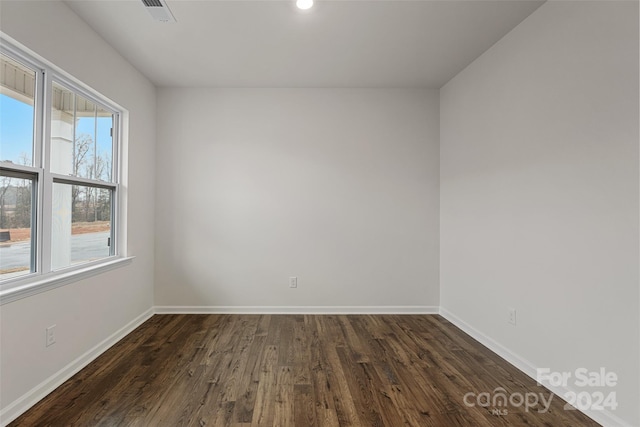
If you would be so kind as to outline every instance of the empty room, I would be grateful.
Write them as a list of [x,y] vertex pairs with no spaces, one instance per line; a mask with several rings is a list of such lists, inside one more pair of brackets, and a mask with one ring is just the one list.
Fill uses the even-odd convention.
[[361,426],[593,426],[640,427],[640,18],[638,1],[517,0],[0,0],[0,426],[199,426]]

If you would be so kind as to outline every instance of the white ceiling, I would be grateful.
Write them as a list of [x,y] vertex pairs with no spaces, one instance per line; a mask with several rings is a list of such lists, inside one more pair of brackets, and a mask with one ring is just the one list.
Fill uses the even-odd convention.
[[139,0],[112,1],[67,0],[67,4],[130,62],[158,86],[265,87],[414,87],[439,88],[541,5],[542,1],[513,0],[375,1],[316,0],[316,5],[308,12],[297,11],[292,1],[265,1],[167,0],[168,5],[178,22],[165,24],[154,21]]

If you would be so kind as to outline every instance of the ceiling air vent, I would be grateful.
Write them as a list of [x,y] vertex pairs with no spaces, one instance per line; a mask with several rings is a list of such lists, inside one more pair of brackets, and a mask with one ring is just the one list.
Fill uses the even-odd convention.
[[164,0],[141,0],[147,10],[155,20],[162,22],[176,22],[175,18],[172,14]]

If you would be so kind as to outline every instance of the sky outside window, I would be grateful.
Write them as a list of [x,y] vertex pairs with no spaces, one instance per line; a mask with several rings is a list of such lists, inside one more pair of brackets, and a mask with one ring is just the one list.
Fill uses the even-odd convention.
[[0,55],[0,75],[2,84],[0,88],[0,161],[8,161],[18,164],[32,165],[33,158],[35,71],[26,67],[19,63],[10,59],[4,55]]
[[[32,165],[34,129],[34,107],[23,101],[4,94],[0,93],[0,161],[7,161],[19,164]],[[88,170],[79,170],[80,176],[107,181],[111,181],[112,149],[112,139],[111,135],[112,121],[112,113],[92,104],[94,112],[87,116],[87,112],[76,118],[76,142],[87,143],[87,161],[93,165],[94,153],[98,159],[96,169],[103,171],[97,176],[90,177]]]

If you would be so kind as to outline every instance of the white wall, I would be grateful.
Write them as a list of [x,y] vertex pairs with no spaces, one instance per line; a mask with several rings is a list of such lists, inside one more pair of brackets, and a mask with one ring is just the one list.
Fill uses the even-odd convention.
[[[438,270],[438,178],[438,91],[346,89],[177,89],[159,89],[158,100],[158,158],[156,269],[156,304],[162,306],[347,306],[380,307],[438,306],[439,299]],[[298,276],[298,289],[288,289],[288,276]]]
[[[59,2],[24,2],[1,2],[0,7],[0,29],[6,34],[129,110],[130,115],[128,187],[124,189],[128,194],[128,254],[136,256],[135,260],[128,266],[34,296],[3,305],[0,309],[1,332],[0,393],[2,397],[1,407],[5,409],[30,390],[51,377],[74,360],[152,307],[153,296],[155,135],[155,87],[123,59],[65,5]],[[56,323],[57,343],[45,349],[45,327]]]
[[[618,374],[620,381],[616,390],[620,407],[613,413],[633,425],[640,425],[639,411],[639,323],[638,231],[639,210],[638,161],[638,2],[548,2],[441,89],[441,304],[447,311],[534,366],[573,372],[578,366],[596,370],[601,366]],[[517,308],[517,326],[507,325],[507,307]]]

